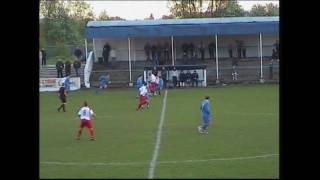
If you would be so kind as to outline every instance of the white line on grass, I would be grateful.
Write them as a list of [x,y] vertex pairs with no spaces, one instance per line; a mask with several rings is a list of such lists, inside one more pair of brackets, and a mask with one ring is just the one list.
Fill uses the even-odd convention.
[[251,115],[255,116],[258,115],[256,116],[263,115],[271,115],[269,116],[279,115],[279,113],[256,113],[252,112],[254,113],[247,112],[243,113],[244,112],[220,112],[218,113],[225,114],[229,114],[242,115],[247,116]]
[[149,179],[153,179],[154,175],[155,167],[156,167],[156,163],[158,156],[160,147],[161,139],[162,130],[164,119],[166,107],[167,91],[166,89],[165,94],[163,101],[163,105],[161,114],[160,119],[160,121],[157,133],[156,143],[154,151],[151,162],[150,163],[148,178]]
[[[171,161],[159,161],[156,163],[161,164],[168,164],[187,163],[205,162],[212,161],[224,161],[243,160],[252,159],[265,158],[277,156],[279,156],[279,154],[263,154],[265,155],[253,156],[240,157],[224,158],[205,159],[195,160],[191,160]],[[100,163],[91,163],[71,162],[50,162],[46,161],[44,162],[40,162],[40,164],[49,165],[75,165],[94,166],[119,166],[138,165],[144,165],[149,163],[147,162],[120,162]]]

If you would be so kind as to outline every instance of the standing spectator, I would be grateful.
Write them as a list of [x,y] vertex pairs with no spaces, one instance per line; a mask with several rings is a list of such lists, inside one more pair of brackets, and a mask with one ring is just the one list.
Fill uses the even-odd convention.
[[192,87],[194,87],[194,82],[196,85],[197,88],[198,86],[198,79],[199,77],[197,72],[196,71],[195,69],[194,72],[192,74]]
[[71,73],[71,63],[68,59],[65,63],[65,70],[66,76],[69,76]]
[[191,84],[191,81],[192,75],[190,71],[188,70],[186,74],[185,75],[186,83],[189,88]]
[[184,87],[185,85],[185,73],[183,71],[182,69],[179,75],[179,87],[182,87],[180,86]]
[[194,58],[194,52],[195,48],[193,43],[191,41],[188,47],[188,49],[190,53],[190,60],[193,60]]
[[233,58],[233,50],[234,46],[231,42],[228,46],[228,51],[230,59],[231,58]]
[[178,74],[176,68],[174,68],[172,72],[172,77],[173,87],[176,88],[177,87],[178,79]]
[[158,42],[156,48],[156,65],[159,65],[161,63],[162,65],[162,50],[163,52],[162,48],[163,49],[161,44],[162,43]]
[[246,58],[246,50],[245,46],[244,41],[241,41],[241,45],[242,53],[243,58]]
[[274,45],[274,47],[276,50],[277,59],[279,59],[279,41],[278,39]]
[[182,46],[183,56],[183,60],[186,60],[188,56],[188,44],[187,43],[183,43]]
[[151,52],[152,60],[155,66],[156,62],[156,52],[157,48],[155,44],[154,43],[151,47]]
[[81,67],[81,62],[79,60],[75,60],[73,64],[74,70],[75,68],[76,76],[79,77],[79,70]]
[[165,64],[167,64],[169,60],[169,49],[170,47],[168,42],[166,42],[164,46],[164,52]]
[[204,61],[205,49],[203,45],[203,44],[202,40],[199,48],[199,49],[201,56],[201,60]]
[[239,40],[236,40],[237,48],[238,56],[239,60],[241,57],[241,53],[243,53],[242,47],[243,49],[243,41]]
[[149,43],[148,41],[144,47],[144,50],[147,57],[147,59],[146,60],[148,61],[152,59],[150,59],[151,45]]
[[269,78],[270,80],[273,79],[273,65],[274,61],[275,60],[271,59],[269,65]]
[[215,48],[216,46],[214,42],[211,42],[208,46],[209,51],[210,59],[214,59],[215,57]]
[[272,57],[270,57],[274,60],[278,58],[277,57],[276,50],[274,49],[272,49]]
[[116,59],[116,52],[114,48],[112,48],[110,52],[110,56],[113,63]]
[[104,63],[106,63],[107,65],[108,61],[109,55],[111,48],[109,44],[107,43],[106,43],[103,48],[103,54],[102,52]]
[[44,48],[43,47],[41,51],[42,55],[42,65],[46,65],[46,52]]
[[41,70],[42,67],[42,53],[40,49],[39,54],[39,66]]
[[211,110],[209,101],[210,97],[206,95],[205,100],[202,101],[200,109],[202,114],[202,122],[203,120],[202,126],[198,126],[198,132],[202,134],[208,134],[208,130],[209,126],[211,123]]
[[64,68],[64,65],[62,61],[60,60],[58,60],[56,64],[57,74],[57,78],[62,78],[63,77],[63,73],[62,72]]

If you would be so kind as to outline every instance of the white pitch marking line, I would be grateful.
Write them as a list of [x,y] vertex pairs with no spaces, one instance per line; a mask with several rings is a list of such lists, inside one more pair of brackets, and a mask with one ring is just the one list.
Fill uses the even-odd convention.
[[[223,158],[206,159],[198,160],[192,160],[172,161],[162,161],[156,162],[159,164],[168,164],[187,163],[203,162],[214,161],[224,161],[243,160],[251,159],[266,158],[275,156],[279,156],[279,154],[264,154],[266,155],[252,156],[243,157]],[[71,162],[50,162],[46,161],[44,162],[40,162],[40,164],[51,165],[76,165],[95,166],[118,166],[137,165],[141,165],[150,164],[147,162],[121,162],[101,163],[91,163]]]
[[166,89],[165,94],[163,101],[163,106],[160,119],[159,127],[158,127],[156,143],[152,159],[150,163],[149,171],[148,175],[148,179],[153,179],[156,165],[156,163],[158,156],[160,147],[161,139],[162,130],[164,119],[166,107],[167,94],[167,90]]

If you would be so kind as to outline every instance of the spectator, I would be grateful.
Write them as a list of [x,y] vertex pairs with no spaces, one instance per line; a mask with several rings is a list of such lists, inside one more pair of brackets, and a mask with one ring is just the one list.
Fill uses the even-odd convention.
[[211,42],[208,46],[209,51],[210,59],[214,59],[215,57],[215,48],[216,46],[214,42]]
[[203,45],[203,44],[202,40],[199,48],[201,56],[201,60],[204,61],[205,49]]
[[193,43],[191,41],[188,47],[188,49],[190,53],[190,60],[193,60],[194,58],[194,52],[195,48]]
[[114,48],[112,48],[110,52],[110,56],[113,63],[116,59],[116,52]]
[[198,79],[199,77],[197,72],[196,71],[195,69],[194,72],[192,74],[192,87],[194,87],[194,82],[196,85],[197,88],[198,86]]
[[62,72],[64,68],[64,65],[62,61],[60,60],[58,60],[56,64],[57,74],[57,78],[62,78],[63,77],[63,73]]
[[165,64],[167,64],[169,60],[169,49],[170,47],[168,42],[166,42],[164,46],[164,52]]
[[162,49],[163,49],[161,44],[159,41],[156,47],[156,65],[159,65],[161,61],[161,65],[162,63]]
[[273,78],[273,64],[274,60],[272,59],[271,58],[269,65],[269,79],[272,80]]
[[109,54],[111,49],[110,45],[107,43],[106,43],[103,48],[103,54],[102,52],[103,58],[104,63],[108,63]]
[[230,43],[228,46],[228,51],[230,59],[231,58],[233,58],[233,51],[234,45]]
[[186,43],[182,44],[183,58],[183,60],[186,60],[188,56],[188,45],[189,44]]
[[144,47],[145,55],[146,53],[147,59],[145,60],[149,61],[150,59],[151,46],[148,41]]
[[186,74],[185,75],[186,83],[189,88],[191,84],[191,81],[192,75],[190,71],[188,70]]
[[66,76],[69,76],[71,73],[71,63],[68,59],[65,63],[65,70]]
[[274,47],[276,51],[277,59],[279,59],[279,41],[278,39],[274,45]]
[[156,52],[157,48],[155,44],[154,43],[151,47],[151,54],[153,63],[156,64]]
[[274,49],[272,49],[272,57],[270,57],[274,60],[278,58],[277,57],[276,50]]
[[43,47],[41,51],[42,55],[42,65],[46,65],[46,52],[44,48]]
[[241,56],[241,51],[242,45],[240,40],[236,40],[237,48],[238,57],[240,60]]
[[242,53],[243,58],[246,58],[246,49],[244,43],[244,41],[241,41],[241,45]]
[[172,72],[172,80],[174,89],[176,86],[177,88],[178,78],[177,80],[178,76],[177,71],[175,67]]
[[42,68],[42,53],[40,49],[39,54],[39,67]]
[[99,77],[99,87],[100,89],[104,89],[107,88],[109,81],[109,76],[106,72],[106,74]]
[[77,61],[74,61],[73,66],[75,70],[77,78],[78,76],[79,78],[79,70],[81,67],[81,62],[79,60],[75,60]]
[[179,87],[182,87],[180,86],[184,87],[185,85],[185,73],[183,71],[182,69],[179,75]]

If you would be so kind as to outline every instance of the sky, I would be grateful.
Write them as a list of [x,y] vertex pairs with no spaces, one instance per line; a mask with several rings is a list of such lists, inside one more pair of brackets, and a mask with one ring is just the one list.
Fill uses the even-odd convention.
[[[164,0],[160,1],[113,1],[107,0],[109,1],[85,1],[90,4],[96,16],[98,16],[103,10],[107,11],[108,16],[118,16],[127,20],[143,19],[150,16],[151,12],[155,19],[160,19],[164,15],[169,15],[170,13],[168,5],[168,1]],[[238,0],[239,4],[246,10],[250,10],[253,4],[261,4],[263,5],[271,2],[275,4],[279,5],[279,0],[274,0],[262,1],[254,0],[250,1]]]

